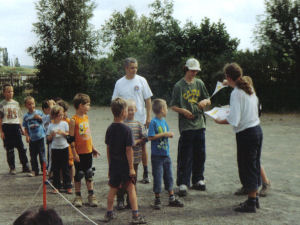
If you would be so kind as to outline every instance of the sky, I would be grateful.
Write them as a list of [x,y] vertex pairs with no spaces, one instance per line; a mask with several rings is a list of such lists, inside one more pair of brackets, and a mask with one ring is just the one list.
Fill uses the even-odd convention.
[[[174,10],[173,17],[181,22],[179,24],[184,25],[187,21],[191,21],[196,24],[200,24],[203,18],[207,17],[213,22],[217,22],[220,20],[224,23],[228,32],[232,38],[238,38],[240,41],[238,48],[244,50],[248,49],[252,50],[256,48],[254,42],[254,30],[257,23],[257,16],[264,14],[264,0],[173,0],[174,6]],[[0,0],[0,48],[7,47],[9,58],[13,59],[17,57],[21,65],[34,65],[34,61],[32,57],[27,54],[26,49],[30,46],[35,44],[37,40],[36,36],[32,31],[32,23],[37,21],[36,16],[35,3],[38,0]],[[94,16],[91,21],[95,29],[100,29],[101,27],[114,11],[119,11],[123,12],[128,6],[132,6],[139,15],[148,15],[150,10],[148,6],[154,0],[94,0],[97,6],[94,12]]]

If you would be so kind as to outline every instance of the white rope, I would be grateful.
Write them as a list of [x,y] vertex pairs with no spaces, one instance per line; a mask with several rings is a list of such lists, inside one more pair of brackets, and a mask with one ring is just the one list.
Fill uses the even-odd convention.
[[92,220],[86,215],[77,208],[67,199],[55,188],[49,180],[45,181],[55,190],[58,192],[56,193],[60,195],[58,196],[60,196],[74,209],[85,218],[95,225],[99,225],[97,223]]

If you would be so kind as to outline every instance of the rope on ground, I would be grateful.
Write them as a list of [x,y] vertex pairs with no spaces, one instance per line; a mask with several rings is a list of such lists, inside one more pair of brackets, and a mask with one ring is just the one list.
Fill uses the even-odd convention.
[[[40,192],[43,185],[43,184],[42,182],[34,196],[27,206],[20,214],[21,215],[26,211],[29,209],[33,202],[36,198],[39,192]],[[10,223],[6,224],[8,225],[12,224]]]
[[59,193],[56,193],[63,198],[68,204],[80,214],[89,221],[95,225],[99,225],[97,223],[92,220],[86,215],[77,208],[64,196],[57,190],[49,180],[45,181],[55,190]]

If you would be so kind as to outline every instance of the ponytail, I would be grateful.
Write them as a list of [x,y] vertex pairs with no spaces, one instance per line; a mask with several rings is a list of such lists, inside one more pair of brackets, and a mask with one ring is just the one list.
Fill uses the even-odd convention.
[[251,85],[241,76],[243,76],[243,72],[241,67],[236,63],[225,64],[223,71],[224,69],[224,73],[234,81],[235,81],[236,85],[239,89],[241,89],[247,93],[248,95],[252,95],[253,93],[253,91]]

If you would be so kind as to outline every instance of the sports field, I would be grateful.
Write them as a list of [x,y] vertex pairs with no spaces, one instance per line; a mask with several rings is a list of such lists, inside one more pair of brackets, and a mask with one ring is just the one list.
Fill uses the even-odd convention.
[[[262,155],[262,161],[272,185],[271,193],[266,198],[260,198],[261,208],[254,214],[243,214],[234,212],[232,208],[247,198],[233,195],[236,189],[240,187],[237,168],[235,137],[230,125],[216,125],[213,120],[207,118],[206,142],[207,154],[205,173],[207,184],[207,191],[203,192],[190,190],[187,197],[181,198],[185,205],[185,208],[171,208],[167,206],[168,200],[167,193],[162,194],[162,209],[158,211],[151,208],[154,196],[152,192],[152,184],[137,184],[140,213],[146,217],[148,224],[161,225],[232,224],[263,224],[267,225],[274,224],[300,224],[300,114],[263,114],[261,120],[264,136]],[[17,159],[17,175],[13,176],[8,174],[5,152],[1,145],[0,155],[0,225],[12,224],[15,218],[19,216],[22,211],[27,208],[35,210],[42,206],[42,190],[38,191],[42,181],[42,176],[30,178],[21,173],[21,166]],[[104,144],[105,130],[112,121],[112,115],[109,108],[103,107],[92,107],[89,113],[90,122],[94,145],[101,153],[101,157],[94,160],[94,164],[96,168],[94,179],[96,196],[100,203],[100,207],[92,208],[85,206],[80,209],[83,213],[98,224],[104,224],[101,221],[106,210],[106,197],[108,190],[107,180],[108,168],[106,157],[106,148]],[[77,212],[60,196],[49,193],[50,189],[48,185],[47,202],[49,208],[54,208],[62,218],[65,225],[83,225],[94,224]],[[170,110],[167,119],[170,129],[175,133],[175,137],[170,140],[170,151],[173,162],[174,182],[176,178],[177,141],[179,137],[177,115]],[[119,211],[117,220],[108,223],[118,225],[129,224],[131,217],[131,210]],[[82,194],[85,201],[87,201],[87,194],[86,187],[82,184]],[[71,202],[75,196],[63,194]],[[139,181],[142,174],[142,165],[139,169]],[[69,115],[75,113],[71,109]],[[150,145],[148,144],[148,151],[150,154]]]

